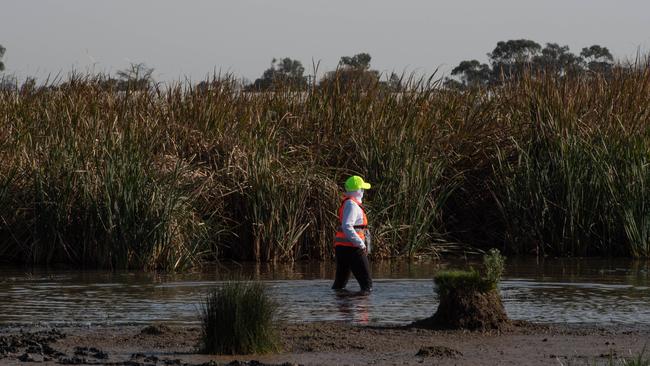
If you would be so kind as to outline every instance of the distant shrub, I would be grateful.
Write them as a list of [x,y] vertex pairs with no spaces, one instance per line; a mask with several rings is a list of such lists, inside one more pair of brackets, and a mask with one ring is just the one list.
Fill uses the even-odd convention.
[[264,353],[276,350],[278,346],[277,338],[274,328],[274,318],[277,308],[276,304],[269,298],[265,285],[257,282],[228,282],[221,287],[210,292],[203,305],[201,317],[202,323],[202,329],[200,349],[201,353],[216,354],[237,354]]

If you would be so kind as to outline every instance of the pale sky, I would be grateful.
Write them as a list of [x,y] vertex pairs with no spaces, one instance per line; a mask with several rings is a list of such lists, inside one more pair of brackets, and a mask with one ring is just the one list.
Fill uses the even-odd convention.
[[233,73],[252,80],[260,75],[274,57],[298,58],[310,72],[312,60],[321,62],[320,71],[334,69],[340,57],[363,52],[371,53],[373,67],[383,72],[402,71],[430,74],[437,68],[447,72],[462,60],[475,58],[487,62],[486,53],[493,49],[497,41],[524,38],[531,39],[541,44],[552,42],[569,45],[575,54],[583,47],[598,44],[608,47],[617,58],[633,58],[639,49],[644,54],[650,49],[650,0],[392,0],[181,0],[0,0],[0,43],[8,50],[3,60],[9,73],[21,76],[34,75],[42,79],[49,74],[66,73],[73,69],[113,72],[128,66],[130,62],[143,62],[155,68],[157,80],[202,79],[214,70]]

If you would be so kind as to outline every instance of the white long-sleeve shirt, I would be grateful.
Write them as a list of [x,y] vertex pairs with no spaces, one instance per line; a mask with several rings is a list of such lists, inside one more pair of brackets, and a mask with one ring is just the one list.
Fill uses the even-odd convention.
[[[347,200],[344,202],[341,229],[347,239],[357,247],[363,249],[367,248],[364,242],[358,235],[354,227],[356,225],[364,225],[363,212],[360,206],[352,200]],[[362,201],[363,194],[360,192],[350,192],[345,194],[354,198],[360,202]]]

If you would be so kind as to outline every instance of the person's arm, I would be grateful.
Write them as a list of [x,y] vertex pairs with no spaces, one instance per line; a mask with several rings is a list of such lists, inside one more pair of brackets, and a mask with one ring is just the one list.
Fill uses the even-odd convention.
[[364,242],[359,236],[354,228],[355,223],[360,215],[362,215],[361,207],[349,200],[345,202],[343,213],[342,222],[341,228],[343,232],[348,240],[353,243],[358,247],[362,249],[366,247]]

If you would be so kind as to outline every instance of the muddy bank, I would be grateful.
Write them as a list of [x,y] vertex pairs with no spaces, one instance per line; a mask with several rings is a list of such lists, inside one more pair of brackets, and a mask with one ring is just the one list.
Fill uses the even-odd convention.
[[215,356],[195,354],[199,328],[158,325],[148,327],[136,326],[114,327],[105,326],[89,327],[68,327],[53,329],[0,327],[0,365],[25,365],[29,364],[58,365],[64,364],[153,366],[166,365],[287,365],[365,364],[388,365],[394,364],[481,365],[544,365],[565,363],[570,360],[573,364],[604,364],[610,354],[617,358],[638,354],[650,337],[650,329],[618,326],[611,327],[552,325],[546,326],[517,322],[498,332],[475,332],[419,329],[404,327],[360,327],[341,323],[329,322],[284,325],[281,332],[284,351],[269,355]]

